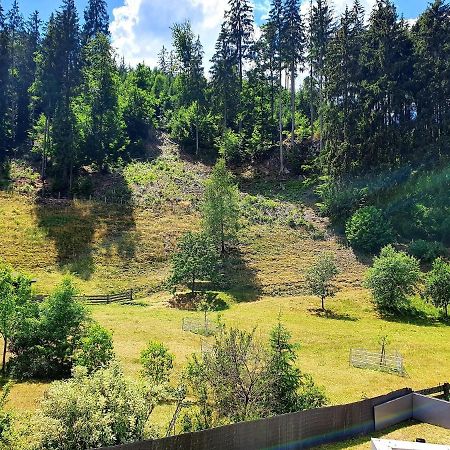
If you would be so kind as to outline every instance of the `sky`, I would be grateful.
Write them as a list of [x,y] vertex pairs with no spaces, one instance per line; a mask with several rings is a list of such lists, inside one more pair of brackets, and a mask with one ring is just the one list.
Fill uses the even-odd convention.
[[[130,65],[135,65],[141,61],[151,66],[156,65],[158,54],[163,45],[170,49],[170,26],[174,23],[190,19],[194,32],[199,34],[205,53],[205,66],[207,70],[214,48],[228,0],[107,0],[111,26],[112,43],[119,57],[123,56]],[[28,16],[33,10],[39,10],[42,20],[47,20],[51,12],[59,8],[62,0],[18,0],[21,11],[24,16]],[[407,19],[415,19],[428,5],[428,0],[394,0],[399,13]],[[254,4],[255,18],[257,24],[262,23],[268,12],[270,0],[253,0]],[[354,0],[334,0],[333,3],[336,13],[342,12],[347,2],[351,4]],[[88,0],[75,0],[79,12],[81,17]],[[370,10],[376,0],[360,0],[366,10]],[[5,10],[9,9],[13,0],[0,0]],[[305,6],[309,4],[309,0],[304,0]]]

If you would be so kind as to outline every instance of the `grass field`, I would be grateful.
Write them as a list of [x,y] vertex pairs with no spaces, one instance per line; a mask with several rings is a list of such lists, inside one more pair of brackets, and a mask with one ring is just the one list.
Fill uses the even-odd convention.
[[[250,330],[255,327],[258,338],[267,341],[268,332],[275,324],[279,315],[300,346],[298,364],[302,371],[310,373],[325,390],[331,404],[345,403],[385,393],[401,387],[424,388],[449,380],[450,368],[450,327],[435,320],[436,310],[427,306],[429,318],[417,322],[389,321],[378,316],[362,283],[370,259],[357,257],[328,226],[327,220],[317,216],[312,205],[298,197],[299,183],[282,185],[269,182],[242,186],[243,195],[254,195],[246,205],[257,209],[258,221],[247,221],[240,232],[238,249],[231,255],[224,287],[231,306],[220,314],[225,324]],[[0,233],[1,257],[18,269],[30,273],[36,280],[35,286],[38,293],[49,293],[66,273],[72,274],[81,294],[100,294],[134,288],[140,297],[137,305],[102,305],[91,307],[93,317],[113,332],[115,351],[127,374],[139,377],[139,353],[150,339],[163,341],[175,355],[175,380],[183,368],[189,355],[200,351],[201,337],[181,330],[182,318],[202,314],[172,309],[168,304],[170,294],[162,288],[170,269],[170,257],[181,233],[200,227],[198,211],[184,200],[176,204],[165,203],[155,208],[116,206],[84,201],[50,201],[42,203],[20,195],[0,193]],[[340,270],[337,282],[340,291],[336,297],[327,301],[327,315],[318,310],[319,299],[303,295],[302,283],[306,269],[317,255],[325,251],[334,253]],[[408,377],[404,377],[349,367],[349,349],[356,347],[378,350],[381,335],[388,335],[388,351],[399,351],[404,357]],[[21,414],[36,408],[47,387],[45,382],[14,384],[8,406]],[[445,439],[424,425],[413,424],[409,428],[392,430],[393,437],[412,439],[417,434]],[[163,405],[155,410],[153,420],[163,426],[169,419],[173,405]],[[300,215],[299,226],[291,227],[276,215],[284,217],[293,210]],[[345,446],[328,448],[367,448],[367,440],[358,440]],[[173,186],[169,179],[163,195],[171,195]]]

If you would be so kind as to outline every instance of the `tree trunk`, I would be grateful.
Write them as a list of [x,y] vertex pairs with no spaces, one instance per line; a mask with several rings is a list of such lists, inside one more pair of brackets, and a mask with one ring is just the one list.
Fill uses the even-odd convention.
[[321,304],[322,310],[325,310],[325,302],[324,304],[325,300],[325,296],[322,296],[321,299]]
[[193,294],[195,290],[195,275],[194,272],[192,275],[191,290]]
[[279,143],[280,165],[280,174],[284,173],[283,147],[283,139],[282,118],[282,72],[280,67],[279,72]]
[[293,61],[291,64],[291,143],[292,149],[294,148],[295,140],[295,67]]
[[2,362],[2,372],[4,375],[6,366],[6,361],[7,343],[7,339],[5,336],[4,339],[3,353]]

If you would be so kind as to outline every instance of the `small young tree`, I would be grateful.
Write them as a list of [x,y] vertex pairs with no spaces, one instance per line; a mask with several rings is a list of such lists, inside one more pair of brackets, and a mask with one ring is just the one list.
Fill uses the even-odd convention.
[[336,265],[334,258],[331,254],[325,253],[320,256],[308,270],[306,276],[307,287],[310,294],[321,298],[321,302],[322,310],[325,310],[325,300],[327,297],[331,297],[335,295],[337,289],[333,282],[336,276],[339,272],[338,268]]
[[407,296],[412,295],[415,291],[421,275],[418,260],[410,256],[403,252],[396,251],[393,246],[389,245],[382,249],[379,256],[374,258],[373,266],[368,270],[366,278],[366,285],[372,292],[375,303],[380,310],[386,312],[399,312],[407,303]]
[[239,223],[239,192],[232,175],[226,168],[225,160],[222,158],[216,164],[209,179],[206,181],[205,190],[205,195],[203,207],[203,221],[206,232],[213,240],[223,254],[225,251],[226,244],[236,240]]
[[88,374],[102,368],[108,367],[110,363],[114,358],[114,353],[112,335],[110,332],[94,321],[90,325],[85,332],[78,343],[73,358],[73,362],[75,366],[82,366],[86,368]]
[[180,284],[190,285],[192,292],[195,292],[196,280],[206,280],[211,281],[215,279],[218,269],[219,256],[215,246],[211,238],[202,233],[198,233],[188,232],[183,236],[178,244],[178,251],[172,256],[172,274],[168,281],[171,286],[176,286]]
[[150,341],[145,349],[141,352],[140,361],[143,367],[142,372],[146,379],[148,379],[153,386],[159,386],[168,383],[173,366],[174,355],[170,352],[164,344],[156,341]]
[[20,311],[24,306],[25,303],[31,299],[31,280],[25,276],[18,274],[14,274],[13,269],[9,266],[5,264],[0,264],[0,334],[3,340],[2,365],[2,372],[5,373],[6,363],[6,355],[9,343],[20,318]]
[[425,294],[437,308],[443,308],[446,318],[448,318],[448,307],[450,303],[450,264],[445,262],[442,258],[437,258],[433,263],[431,271],[426,275],[426,287]]

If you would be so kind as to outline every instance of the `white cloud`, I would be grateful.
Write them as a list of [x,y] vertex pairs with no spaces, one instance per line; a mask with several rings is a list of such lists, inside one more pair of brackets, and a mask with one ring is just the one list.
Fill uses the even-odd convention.
[[163,45],[167,48],[171,48],[171,34],[170,27],[175,23],[190,19],[194,33],[199,34],[205,52],[204,61],[205,69],[209,69],[209,62],[214,52],[214,46],[217,38],[227,5],[227,0],[124,0],[124,5],[113,10],[113,20],[110,26],[112,42],[120,57],[124,56],[126,62],[134,66],[140,62],[144,62],[152,67],[157,64],[157,56]]

